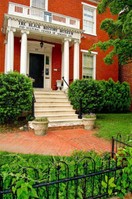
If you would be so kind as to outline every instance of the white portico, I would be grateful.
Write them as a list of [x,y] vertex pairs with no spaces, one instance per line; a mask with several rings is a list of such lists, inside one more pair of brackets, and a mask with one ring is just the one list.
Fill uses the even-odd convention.
[[[4,33],[6,34],[5,51],[5,72],[14,71],[14,54],[19,52],[14,50],[15,41],[14,43],[15,38],[19,38],[20,44],[20,50],[19,54],[20,62],[20,70],[19,68],[21,74],[30,75],[30,72],[34,75],[33,67],[40,70],[42,74],[43,78],[41,81],[43,86],[41,87],[51,89],[52,76],[52,72],[55,68],[53,70],[53,62],[54,62],[52,54],[54,48],[56,44],[61,45],[61,78],[63,75],[67,83],[69,83],[69,52],[70,54],[69,48],[74,45],[73,70],[73,80],[79,79],[79,45],[81,37],[80,23],[78,19],[73,18],[66,16],[54,13],[49,12],[45,12],[41,10],[18,4],[13,3],[9,3],[8,14],[5,15],[4,26]],[[63,86],[65,90],[68,86],[64,83]],[[37,66],[40,65],[40,67],[35,67],[35,62]],[[40,47],[40,41],[43,44]]]

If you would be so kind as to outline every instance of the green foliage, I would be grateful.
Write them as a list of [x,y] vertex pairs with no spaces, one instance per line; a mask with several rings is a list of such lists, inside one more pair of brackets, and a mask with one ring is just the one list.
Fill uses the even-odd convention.
[[9,123],[17,120],[18,117],[21,116],[22,113],[26,111],[31,111],[32,98],[32,94],[33,90],[32,87],[32,83],[31,79],[23,75],[16,72],[11,72],[7,74],[0,74],[0,123]]
[[[103,0],[99,3],[98,8],[99,15],[107,11],[107,8],[109,8],[112,14],[117,16],[115,20],[111,19],[107,19],[103,20],[100,27],[103,30],[109,35],[109,40],[107,41],[102,42],[100,41],[92,46],[90,50],[92,50],[98,47],[102,49],[103,50],[107,50],[110,46],[113,49],[109,52],[104,60],[106,64],[112,64],[113,62],[113,58],[116,54],[118,56],[119,62],[122,65],[128,62],[132,59],[132,52],[131,54],[132,48],[132,5],[131,0],[107,0]],[[104,46],[108,46],[105,49]]]
[[19,199],[26,198],[24,199],[34,198],[38,198],[36,190],[33,187],[34,182],[35,184],[35,177],[36,175],[35,170],[36,172],[34,165],[32,161],[26,161],[22,156],[18,155],[14,155],[12,154],[10,158],[10,155],[7,155],[8,158],[12,159],[11,165],[7,163],[1,166],[1,175],[3,179],[4,187],[5,190],[11,186],[13,194],[15,194]]
[[119,167],[120,165],[124,164],[127,166],[125,167],[124,168],[122,174],[122,179],[118,178],[117,179],[116,187],[118,191],[118,196],[121,198],[125,197],[123,196],[125,195],[129,192],[131,192],[132,194],[132,147],[125,147],[127,148],[120,149],[117,154],[118,164]]
[[111,177],[110,180],[106,174],[105,176],[105,180],[101,182],[102,186],[105,190],[108,188],[108,194],[111,195],[113,191],[114,187],[116,187],[116,186],[114,182],[115,178],[114,180],[114,177]]
[[[3,190],[7,189],[11,187],[13,192],[16,196],[17,199],[21,199],[26,198],[26,199],[35,198],[46,198],[49,194],[49,199],[56,198],[58,193],[60,199],[65,199],[67,190],[68,188],[68,198],[71,199],[77,198],[79,199],[83,198],[83,184],[84,184],[83,180],[78,181],[78,187],[76,183],[76,180],[71,182],[61,183],[58,185],[54,185],[47,187],[43,186],[36,189],[33,185],[36,183],[41,183],[50,182],[69,177],[72,177],[76,175],[84,175],[84,169],[83,165],[85,162],[87,156],[91,156],[95,158],[98,163],[101,167],[101,158],[96,153],[91,151],[90,153],[86,152],[80,155],[77,153],[70,157],[52,157],[36,155],[22,155],[14,154],[0,153],[0,158],[2,158],[2,161],[0,169],[0,175],[3,179]],[[89,169],[93,169],[93,162],[91,158],[87,160],[89,160]],[[3,197],[8,199],[12,198],[8,194]],[[56,191],[57,187],[59,187],[59,191]],[[77,164],[80,166],[76,169]],[[77,195],[75,194],[77,189]]]
[[124,148],[120,148],[117,153],[116,155],[117,161],[117,166],[120,167],[124,166],[123,170],[118,172],[117,170],[116,173],[116,178],[115,176],[110,178],[108,178],[107,174],[105,177],[105,180],[102,181],[102,185],[104,189],[107,189],[108,187],[108,194],[111,195],[113,191],[114,187],[117,191],[117,196],[123,199],[125,195],[129,192],[132,193],[132,147],[126,147]]
[[42,122],[45,121],[45,122],[49,120],[48,119],[47,117],[37,117],[37,119],[36,117],[34,121]]
[[82,79],[83,80],[77,80],[75,81],[70,85],[70,89],[68,91],[68,95],[70,100],[73,105],[74,109],[78,110],[80,106],[79,101],[79,99],[82,99],[82,109],[83,113],[87,113],[94,112],[92,113],[98,112],[102,109],[103,103],[103,89],[100,84],[99,81],[94,80]]
[[79,103],[79,99],[82,99],[82,112],[84,113],[88,113],[92,112],[94,113],[105,112],[109,113],[118,112],[125,112],[129,111],[130,107],[131,100],[130,93],[130,88],[128,84],[126,82],[122,83],[118,82],[114,82],[111,78],[107,81],[101,80],[103,81],[91,80],[83,79],[81,80],[77,80],[70,85],[70,88],[68,92],[69,98],[70,99],[72,104],[73,104],[74,109],[78,110],[80,106]]
[[82,117],[87,118],[96,118],[96,115],[93,113],[89,113],[91,114],[86,114]]
[[125,82],[121,83],[119,82],[115,82],[111,79],[107,80],[109,81],[100,81],[104,89],[103,96],[104,94],[104,102],[103,107],[101,111],[103,112],[112,113],[118,113],[125,112],[129,111],[131,102],[130,91],[130,86]]
[[[16,154],[0,153],[0,157],[2,161],[0,164],[0,175],[3,179],[3,190],[11,188],[17,199],[44,198],[54,199],[58,198],[65,199],[67,195],[69,199],[77,199],[90,198],[92,194],[96,195],[106,193],[112,195],[114,187],[117,191],[118,196],[122,197],[128,191],[132,191],[132,148],[126,148],[119,151],[117,156],[118,160],[118,166],[120,167],[125,157],[125,163],[126,167],[124,167],[123,172],[117,170],[115,176],[115,169],[110,174],[108,168],[115,168],[116,162],[114,159],[109,162],[110,154],[104,154],[101,156],[92,151],[90,152],[76,152],[70,157],[55,157],[36,155],[20,155]],[[34,184],[52,182],[58,180],[71,178],[77,176],[84,176],[90,174],[89,178],[82,178],[65,182],[58,184],[53,184],[53,183],[49,186],[44,186],[36,188],[35,189]],[[3,199],[9,199],[14,198],[9,194],[5,194]],[[108,173],[100,173],[99,175],[99,171],[105,169]],[[98,174],[97,176],[91,176],[91,174],[97,172]]]

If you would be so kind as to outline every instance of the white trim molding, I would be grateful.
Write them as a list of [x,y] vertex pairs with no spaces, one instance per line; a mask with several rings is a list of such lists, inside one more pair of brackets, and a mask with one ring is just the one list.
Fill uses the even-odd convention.
[[97,9],[97,7],[87,3],[82,2],[81,4],[86,5],[84,6],[88,6],[92,8]]
[[93,3],[99,4],[100,2],[100,0],[87,0]]
[[[91,54],[97,55],[98,53],[99,52],[91,51]],[[88,50],[85,50],[81,49],[81,52],[86,53],[88,53]]]

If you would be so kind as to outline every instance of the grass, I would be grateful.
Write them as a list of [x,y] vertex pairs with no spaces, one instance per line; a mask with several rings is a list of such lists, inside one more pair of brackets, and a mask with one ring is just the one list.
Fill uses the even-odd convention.
[[118,133],[119,134],[122,134],[120,135],[126,136],[130,134],[132,134],[132,113],[129,113],[125,114],[97,114],[96,127],[96,136],[105,138],[105,139],[109,140],[113,137],[112,136],[116,137]]

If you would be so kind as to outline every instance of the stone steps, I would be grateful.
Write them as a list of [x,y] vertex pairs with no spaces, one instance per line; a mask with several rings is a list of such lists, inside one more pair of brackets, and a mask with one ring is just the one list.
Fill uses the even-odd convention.
[[56,116],[54,115],[50,115],[46,114],[48,115],[44,114],[46,115],[42,114],[35,114],[35,117],[47,117],[50,123],[51,120],[55,121],[56,120],[64,121],[62,120],[66,121],[64,120],[68,119],[72,120],[77,119],[78,121],[78,116],[76,116],[73,114],[69,114],[65,115],[67,114],[60,115],[56,114]]
[[74,115],[75,113],[75,111],[73,110],[62,110],[64,109],[61,110],[57,109],[59,110],[56,109],[54,110],[47,108],[47,110],[43,109],[39,110],[41,109],[37,109],[35,112],[36,116],[37,114],[50,115],[56,116],[57,115],[61,116],[62,114],[62,116],[65,115]]
[[36,103],[35,101],[35,117],[47,117],[49,121],[49,126],[50,128],[55,127],[69,126],[70,127],[74,126],[78,126],[82,125],[82,121],[79,119],[77,114],[75,114],[75,111],[70,103],[66,94],[62,91],[46,91],[43,89],[35,89],[34,91]]
[[49,103],[60,103],[64,102],[65,103],[69,103],[69,101],[65,98],[61,99],[63,98],[59,99],[61,98],[51,98],[51,97],[50,95],[48,99],[45,95],[42,99],[42,97],[38,97],[36,98],[36,102],[41,103],[41,102],[44,103],[44,102]]

